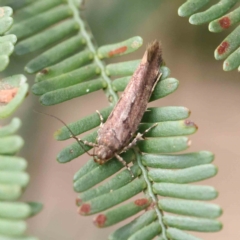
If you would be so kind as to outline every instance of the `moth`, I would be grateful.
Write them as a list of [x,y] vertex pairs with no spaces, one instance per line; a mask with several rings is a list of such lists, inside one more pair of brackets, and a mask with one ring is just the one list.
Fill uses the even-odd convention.
[[151,129],[157,125],[155,124],[148,129],[143,134],[138,133],[135,137],[133,137],[136,131],[146,109],[150,97],[154,89],[162,74],[159,69],[159,68],[162,63],[162,50],[159,42],[155,40],[155,41],[149,44],[138,67],[131,78],[121,97],[104,124],[103,119],[100,113],[98,112],[101,122],[98,132],[97,143],[92,143],[78,139],[80,141],[86,145],[93,147],[93,153],[92,155],[96,163],[103,164],[113,157],[115,157],[121,162],[130,170],[125,161],[121,158],[120,154],[133,147],[137,142],[139,140],[143,139],[142,136]]
[[87,145],[93,147],[93,154],[87,153],[94,158],[94,161],[100,164],[103,164],[112,158],[115,157],[132,173],[124,159],[119,155],[136,145],[138,140],[142,140],[144,134],[157,125],[155,124],[141,134],[140,132],[134,137],[140,122],[147,107],[148,102],[151,95],[162,74],[159,69],[159,68],[163,61],[162,58],[162,50],[159,42],[155,40],[155,41],[148,45],[148,46],[138,67],[131,78],[121,97],[104,124],[103,119],[100,113],[97,111],[101,122],[96,143],[88,142],[76,137],[64,122],[60,119],[54,116],[47,114],[59,120],[67,127],[71,134],[71,137],[77,140],[82,148],[84,149],[83,145]]

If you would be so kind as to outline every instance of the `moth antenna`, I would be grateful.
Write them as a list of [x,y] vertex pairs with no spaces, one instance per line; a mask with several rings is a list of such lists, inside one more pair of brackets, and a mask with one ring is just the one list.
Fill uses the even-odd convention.
[[76,140],[79,144],[79,145],[84,151],[86,153],[90,156],[96,156],[92,154],[87,151],[84,147],[85,146],[81,139],[79,139],[75,136],[77,135],[74,135],[72,131],[63,120],[62,120],[56,116],[46,113],[41,112],[34,109],[33,111],[39,114],[40,114],[44,115],[49,116],[56,119],[62,123],[68,130],[71,134],[70,137]]

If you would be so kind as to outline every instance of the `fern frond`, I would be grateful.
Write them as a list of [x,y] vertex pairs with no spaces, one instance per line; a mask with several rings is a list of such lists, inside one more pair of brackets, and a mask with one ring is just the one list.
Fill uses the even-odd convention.
[[[209,0],[187,0],[178,10],[179,16],[184,17],[190,17],[189,22],[194,25],[198,25],[206,23],[209,23],[209,31],[215,33],[220,32],[231,27],[236,24],[240,22],[240,6],[236,7],[233,11],[228,13],[228,11],[236,5],[240,1],[236,0],[221,0],[216,4],[210,7],[206,10],[202,12],[198,12],[201,8],[208,4]],[[220,44],[215,50],[214,55],[216,60],[221,60],[226,59],[223,64],[223,71],[230,71],[237,68],[240,72],[240,42],[239,38],[240,26],[237,26]]]
[[[20,136],[16,135],[16,131],[21,127],[21,120],[17,118],[13,118],[11,122],[6,126],[0,128],[0,239],[9,240],[37,240],[37,238],[25,235],[27,227],[26,219],[35,215],[42,210],[42,204],[34,202],[26,202],[26,203],[15,201],[21,196],[29,181],[29,174],[25,172],[27,165],[27,161],[20,157],[14,156],[22,147],[24,143],[23,139]],[[0,80],[0,119],[7,117],[15,111],[16,107],[18,107],[26,96],[28,89],[27,78],[23,75],[14,75]],[[0,36],[0,71],[4,70],[7,66],[9,62],[9,56],[13,51],[17,39],[15,35],[7,35],[3,36]],[[9,7],[0,7],[0,35],[4,34],[11,26],[13,22],[11,16],[13,10]]]
[[[186,118],[191,114],[186,107],[171,107],[151,108],[146,111],[138,130],[143,131],[157,121],[159,125],[146,135],[147,139],[138,143],[136,147],[121,155],[127,163],[132,163],[131,169],[134,174],[134,179],[117,159],[113,159],[102,165],[96,164],[92,158],[74,175],[74,190],[80,193],[77,202],[80,214],[85,215],[98,214],[93,222],[99,227],[106,227],[117,223],[146,209],[146,212],[130,223],[111,234],[110,239],[153,239],[156,235],[161,239],[198,239],[182,230],[210,232],[221,230],[221,223],[215,219],[221,214],[221,209],[216,205],[200,202],[217,198],[217,193],[214,188],[207,186],[191,185],[190,183],[213,177],[217,171],[215,166],[211,164],[213,157],[212,153],[206,151],[184,154],[173,154],[186,149],[191,145],[187,136],[196,132],[197,126]],[[36,82],[31,89],[35,94],[40,95],[40,102],[45,105],[53,105],[102,89],[106,93],[110,106],[100,111],[105,121],[118,100],[117,92],[123,91],[136,68],[139,63],[139,60],[109,64],[104,63],[104,59],[129,53],[139,48],[142,44],[142,38],[134,37],[119,43],[103,46],[98,48],[94,43],[93,37],[89,31],[88,27],[79,14],[77,9],[82,1],[76,0],[60,1],[54,1],[53,5],[46,7],[47,1],[36,1],[17,11],[16,15],[20,20],[11,31],[21,39],[16,48],[16,53],[21,55],[44,49],[42,53],[30,61],[24,69],[29,73],[37,73]],[[95,113],[58,130],[55,134],[56,140],[65,140],[71,138],[72,133],[77,135],[93,129],[99,126],[100,122],[99,116]],[[170,77],[170,70],[165,66],[160,66],[163,74],[152,95],[150,101],[165,97],[176,90],[179,83],[177,79]],[[57,160],[61,163],[66,163],[85,153],[91,147],[87,146],[81,148],[77,142],[68,146],[59,153]],[[93,131],[81,139],[95,142],[97,135],[97,131]],[[36,6],[41,7],[41,11],[34,17]],[[29,15],[24,16],[24,12],[29,12]],[[131,201],[127,203],[122,203],[127,200]],[[141,193],[143,196],[135,196]]]

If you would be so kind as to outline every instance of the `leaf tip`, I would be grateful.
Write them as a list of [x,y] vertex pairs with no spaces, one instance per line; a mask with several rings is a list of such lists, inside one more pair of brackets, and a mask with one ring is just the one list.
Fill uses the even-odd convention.
[[80,208],[79,206],[78,213],[81,215],[86,215],[90,213],[91,209],[91,205],[87,203],[83,204],[82,204]]
[[63,132],[62,131],[60,128],[59,130],[55,131],[53,137],[54,135],[54,139],[59,140],[61,139],[59,135]]
[[226,59],[223,64],[223,70],[226,71],[231,71],[232,70],[231,65]]
[[228,49],[230,45],[228,41],[225,41],[221,43],[219,47],[218,45],[217,52],[217,54],[220,55],[225,54]]
[[34,73],[34,71],[31,67],[30,68],[27,64],[24,69],[27,73],[32,74]]
[[231,24],[231,21],[229,17],[226,16],[224,17],[220,19],[219,18],[219,23],[222,28],[225,29],[229,28]]
[[96,226],[99,227],[103,227],[104,226],[107,219],[106,215],[102,214],[99,214],[93,221]]
[[186,119],[184,122],[185,126],[188,127],[194,127],[197,131],[198,127],[193,121]]
[[82,199],[78,197],[77,199],[76,197],[76,205],[80,207],[82,203]]

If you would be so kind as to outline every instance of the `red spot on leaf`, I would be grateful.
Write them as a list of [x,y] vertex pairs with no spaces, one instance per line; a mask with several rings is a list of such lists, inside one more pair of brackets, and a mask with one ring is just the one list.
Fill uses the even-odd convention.
[[76,204],[77,206],[81,206],[82,202],[83,201],[79,198],[76,198]]
[[91,208],[90,204],[84,204],[79,208],[78,213],[82,215],[86,215],[90,212]]
[[43,69],[39,72],[42,74],[46,74],[50,71],[46,68],[44,69]]
[[218,48],[217,50],[219,55],[220,55],[226,52],[227,48],[229,47],[229,43],[226,41],[224,42],[222,42],[222,43]]
[[101,214],[97,216],[94,221],[94,224],[99,227],[103,227],[104,226],[107,219],[105,215],[103,214]]
[[145,205],[149,203],[149,200],[145,198],[141,199],[138,199],[134,201],[135,205],[140,206],[141,206]]
[[193,121],[189,120],[185,120],[184,122],[186,126],[190,127],[194,127],[199,128],[197,126]]
[[225,29],[229,28],[231,24],[231,21],[229,17],[224,17],[220,19],[219,22],[220,26]]
[[18,91],[18,88],[13,88],[9,89],[4,89],[0,90],[0,104],[8,104],[16,95]]
[[127,50],[127,46],[122,46],[124,47],[121,47],[117,49],[113,50],[108,53],[109,57],[111,57],[115,55],[123,53]]

